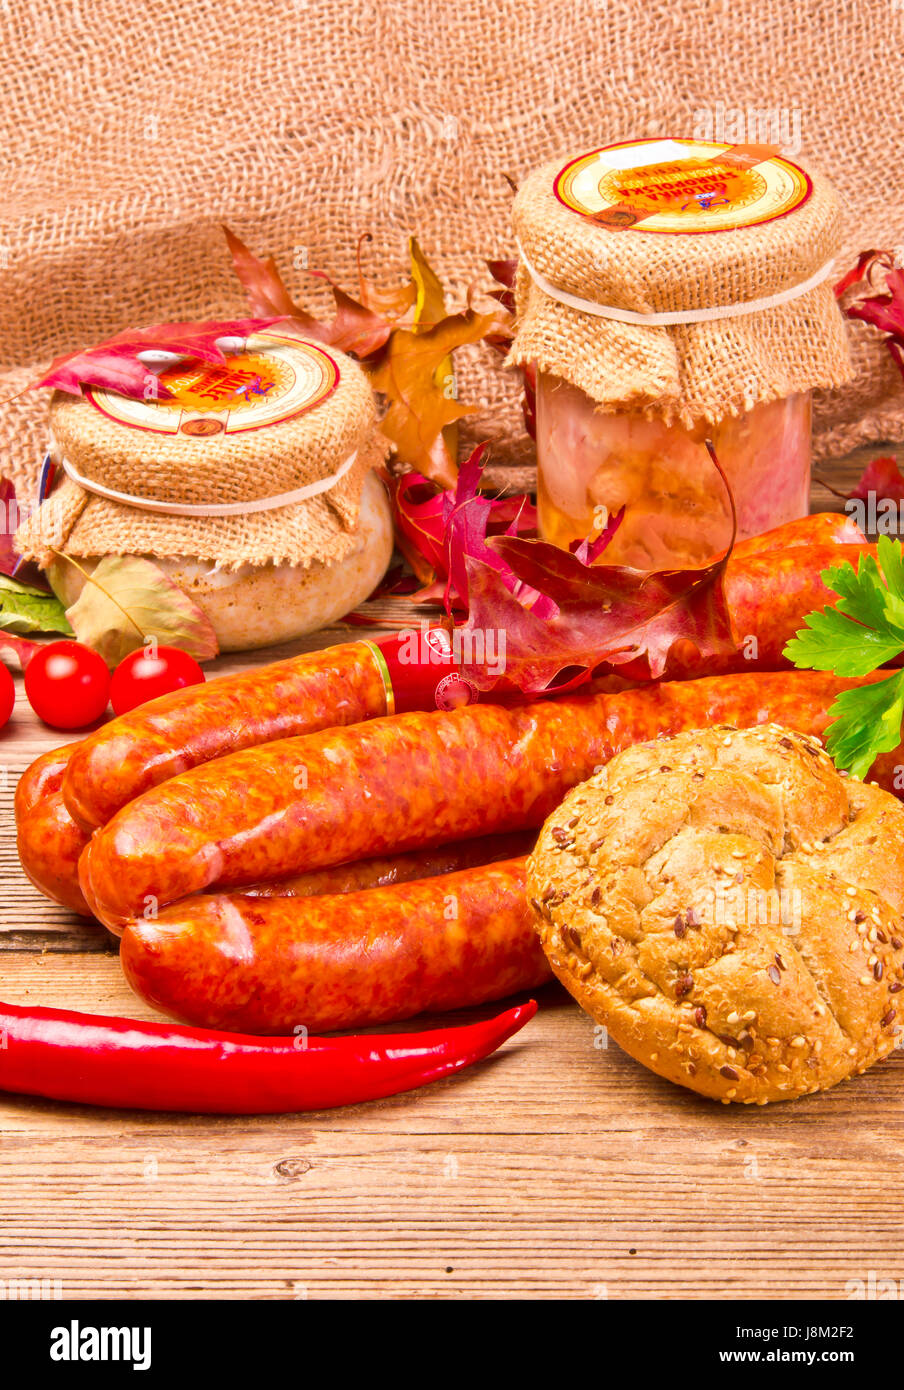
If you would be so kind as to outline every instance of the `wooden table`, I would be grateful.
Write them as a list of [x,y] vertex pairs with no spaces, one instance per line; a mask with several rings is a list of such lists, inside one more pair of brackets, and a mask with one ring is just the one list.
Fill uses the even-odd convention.
[[[0,1279],[59,1279],[63,1298],[277,1299],[368,1298],[846,1298],[848,1281],[904,1277],[901,1241],[904,1064],[899,1054],[853,1082],[794,1104],[744,1108],[711,1104],[658,1079],[616,1049],[595,1050],[593,1024],[557,986],[547,988],[538,1017],[493,1059],[449,1081],[383,1102],[297,1117],[213,1119],[98,1110],[10,1096],[0,1098]],[[17,777],[38,752],[64,740],[38,724],[20,694],[13,720],[0,737],[0,966],[4,999],[152,1017],[125,985],[107,935],[47,903],[25,882],[15,854],[12,797]],[[855,477],[873,449],[832,467],[833,482]],[[221,658],[220,671],[275,658],[273,650],[244,662]],[[327,645],[349,634],[331,629],[306,645]],[[832,505],[830,493],[814,488],[814,506]]]

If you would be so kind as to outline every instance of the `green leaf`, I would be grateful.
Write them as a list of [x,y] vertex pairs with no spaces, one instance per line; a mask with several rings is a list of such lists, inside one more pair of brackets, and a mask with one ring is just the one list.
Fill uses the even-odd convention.
[[72,628],[67,620],[63,606],[55,595],[22,583],[5,575],[0,574],[0,630],[19,635],[40,632],[72,635]]
[[[804,627],[785,645],[784,654],[797,668],[830,671],[842,677],[866,676],[904,652],[904,553],[900,541],[880,536],[876,556],[861,554],[856,569],[850,562],[822,571],[822,581],[839,597],[836,606],[808,614]],[[837,767],[863,779],[879,754],[899,746],[904,715],[904,671],[867,686],[844,691],[837,696],[829,712],[833,722],[828,731],[826,746]]]
[[849,562],[826,569],[821,576],[824,584],[839,597],[836,606],[808,614],[804,627],[785,645],[784,654],[796,667],[829,671],[842,676],[866,675],[895,658],[904,650],[904,561],[900,543],[882,536],[878,550],[881,567],[872,555],[860,555],[857,568]]
[[827,750],[838,768],[846,771],[859,778],[865,778],[878,755],[896,748],[901,740],[901,730],[904,719],[904,670],[873,684],[844,691],[837,696],[829,712],[833,722],[829,728],[826,741]]
[[877,548],[879,564],[887,586],[884,615],[886,622],[904,634],[904,550],[899,542],[893,542],[886,534],[879,537]]
[[851,620],[833,607],[808,614],[806,625],[786,644],[783,655],[797,668],[830,671],[841,676],[866,676],[897,656],[904,645],[904,638],[875,631]]

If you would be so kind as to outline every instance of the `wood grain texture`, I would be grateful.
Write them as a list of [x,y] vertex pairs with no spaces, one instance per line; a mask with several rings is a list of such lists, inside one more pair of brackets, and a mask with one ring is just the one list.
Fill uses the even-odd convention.
[[[405,1096],[349,1109],[288,1117],[215,1118],[104,1111],[13,1096],[0,1096],[0,1279],[58,1278],[65,1298],[255,1299],[846,1298],[848,1280],[904,1276],[900,1237],[904,1182],[899,1160],[904,1131],[902,1054],[826,1094],[763,1109],[717,1106],[654,1077],[614,1047],[599,1048],[592,1023],[556,985],[541,992],[541,1014],[494,1058],[457,1077]],[[153,1017],[124,984],[110,937],[44,901],[24,880],[15,856],[11,803],[16,778],[37,752],[67,740],[40,726],[20,699],[13,721],[0,736],[0,968],[3,996],[13,1001]],[[876,449],[832,467],[832,485],[849,487]],[[263,663],[288,652],[272,650],[219,662],[220,670]],[[367,635],[335,628],[290,650]],[[383,604],[372,615],[407,621],[409,605]],[[814,508],[838,504],[814,488]]]

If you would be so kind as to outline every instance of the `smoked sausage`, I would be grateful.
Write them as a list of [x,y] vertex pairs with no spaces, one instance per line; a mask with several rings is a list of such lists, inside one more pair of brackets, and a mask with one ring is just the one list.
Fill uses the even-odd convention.
[[[22,775],[16,790],[15,811],[19,857],[28,878],[47,897],[86,917],[92,916],[79,887],[78,860],[90,837],[77,827],[65,807],[61,789],[65,771],[76,742],[41,755]],[[529,852],[535,837],[531,832],[519,832],[506,836],[489,836],[432,849],[338,865],[279,881],[255,884],[246,891],[256,896],[308,896],[348,892],[439,875]]]
[[314,899],[264,899],[225,894],[194,897],[167,908],[156,917],[129,922],[121,943],[121,964],[132,988],[156,1009],[196,1025],[232,1031],[287,1034],[352,1029],[491,1001],[545,983],[552,976],[534,928],[525,890],[525,859],[517,859],[421,881]]
[[66,806],[76,823],[88,832],[103,824],[135,796],[182,771],[231,752],[271,740],[300,735],[331,726],[351,724],[387,713],[387,688],[371,644],[355,642],[301,655],[281,662],[214,679],[201,686],[186,687],[146,703],[102,726],[74,749],[62,788]]
[[88,839],[71,819],[63,802],[61,788],[72,751],[79,745],[72,743],[43,754],[22,774],[16,788],[14,803],[19,858],[26,875],[41,893],[75,912],[88,917],[92,915],[80,890],[78,876],[78,861]]
[[[328,727],[349,725],[392,712],[393,684],[386,663],[388,641],[347,643],[173,692],[136,708],[95,731],[73,752],[62,790],[70,816],[87,832],[99,827],[138,794],[174,775],[225,754],[273,740],[306,734]],[[769,669],[784,665],[780,649],[812,608],[828,601],[817,575],[831,560],[815,552],[814,541],[833,542],[834,562],[842,560],[840,541],[862,542],[862,534],[849,517],[818,513],[738,545],[726,572],[726,592],[736,631],[743,638],[756,637],[764,654],[753,668],[747,665],[748,651],[722,659],[718,668],[705,664],[705,669]],[[414,679],[406,708],[431,707],[439,669],[432,680]],[[772,555],[779,546],[795,550],[795,561],[765,563],[745,574],[744,563],[760,554]],[[684,667],[676,660],[667,674],[673,679],[701,675],[704,664],[694,657]],[[780,583],[788,589],[781,614],[776,613],[773,598]],[[808,544],[815,553],[804,556]],[[627,668],[618,673],[631,678]]]
[[807,545],[847,544],[864,544],[867,538],[851,516],[845,513],[822,512],[813,514],[782,524],[757,536],[736,542],[732,552],[732,559],[743,558],[763,552]]
[[838,691],[881,677],[850,681],[814,671],[724,676],[506,707],[477,704],[446,713],[413,713],[262,745],[192,769],[144,793],[95,834],[79,861],[82,892],[97,916],[110,927],[212,886],[228,888],[281,878],[343,862],[539,825],[571,788],[625,746],[718,722],[744,727],[773,721],[806,733],[821,734],[828,723],[828,710]]
[[[746,671],[777,671],[789,666],[783,655],[785,644],[802,628],[809,613],[836,604],[837,596],[827,588],[821,577],[826,569],[849,561],[856,567],[864,554],[876,556],[874,545],[824,544],[763,551],[739,557],[735,553],[726,565],[723,590],[737,650],[703,656],[691,642],[676,642],[667,661],[665,680],[695,679],[701,676]],[[649,679],[649,668],[645,657],[615,668],[625,677],[636,680]]]

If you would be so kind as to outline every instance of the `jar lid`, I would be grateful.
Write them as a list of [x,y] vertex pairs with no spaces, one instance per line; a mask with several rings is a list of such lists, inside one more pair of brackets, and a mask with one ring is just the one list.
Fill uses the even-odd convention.
[[150,377],[147,399],[134,399],[106,389],[88,388],[82,397],[56,392],[50,406],[52,453],[68,477],[20,533],[20,543],[37,558],[52,515],[58,531],[60,507],[67,520],[63,549],[75,555],[127,553],[208,558],[228,566],[269,562],[299,564],[343,558],[357,542],[350,534],[356,520],[364,476],[385,455],[370,384],[359,366],[339,352],[302,338],[283,323],[251,336],[221,363],[174,362]]
[[553,185],[556,196],[564,206],[611,230],[630,230],[653,235],[689,235],[710,234],[761,225],[788,215],[812,197],[813,181],[803,169],[768,146],[719,144],[708,140],[657,140],[626,141],[604,147],[573,159],[560,170]]
[[823,175],[800,167],[773,148],[681,139],[659,139],[620,143],[545,164],[528,176],[516,195],[512,215],[521,257],[516,292],[518,323],[510,361],[559,375],[608,408],[649,410],[684,423],[742,413],[756,403],[816,387],[838,387],[851,377],[846,331],[831,288],[833,259],[841,244],[841,216],[834,189]]
[[335,391],[340,382],[340,363],[320,345],[270,329],[256,334],[239,345],[221,363],[193,361],[164,365],[158,375],[148,374],[149,393],[139,400],[110,390],[87,385],[83,395],[102,415],[127,427],[164,435],[184,434],[193,439],[208,439],[217,434],[231,435],[272,428],[316,407]]

